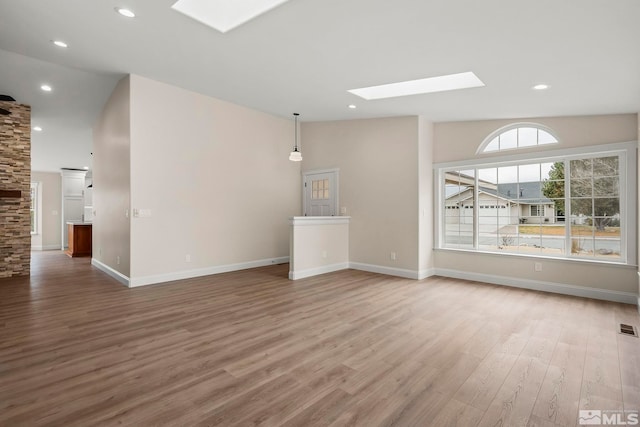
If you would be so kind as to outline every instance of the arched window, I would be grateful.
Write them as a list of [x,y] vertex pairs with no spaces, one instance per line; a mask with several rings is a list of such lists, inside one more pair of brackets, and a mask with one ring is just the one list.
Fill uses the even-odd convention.
[[554,134],[552,130],[542,125],[534,123],[516,123],[500,128],[489,135],[482,143],[479,147],[477,153],[480,154],[523,148],[533,147],[541,145],[554,144],[558,143],[558,139]]

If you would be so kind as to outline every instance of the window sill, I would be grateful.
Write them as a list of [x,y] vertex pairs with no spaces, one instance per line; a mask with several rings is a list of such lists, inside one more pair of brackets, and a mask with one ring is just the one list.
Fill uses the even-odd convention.
[[619,261],[610,261],[579,258],[573,258],[528,254],[523,254],[503,252],[482,251],[476,250],[470,250],[459,248],[435,248],[434,251],[441,252],[467,253],[470,254],[485,255],[495,257],[514,257],[522,259],[531,259],[535,260],[542,259],[551,261],[577,263],[599,265],[633,269],[638,269],[637,265],[627,263]]

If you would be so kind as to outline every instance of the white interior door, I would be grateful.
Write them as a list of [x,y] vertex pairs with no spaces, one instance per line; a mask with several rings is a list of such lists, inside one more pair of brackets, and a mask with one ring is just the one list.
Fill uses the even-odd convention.
[[338,170],[331,170],[329,171],[318,171],[305,173],[303,177],[304,193],[304,216],[333,216],[337,215],[338,196],[337,191]]

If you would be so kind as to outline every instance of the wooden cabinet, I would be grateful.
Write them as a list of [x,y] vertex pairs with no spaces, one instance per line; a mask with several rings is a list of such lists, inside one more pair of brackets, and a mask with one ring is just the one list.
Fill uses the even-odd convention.
[[67,223],[68,245],[68,250],[65,252],[71,257],[92,256],[92,225],[84,223]]

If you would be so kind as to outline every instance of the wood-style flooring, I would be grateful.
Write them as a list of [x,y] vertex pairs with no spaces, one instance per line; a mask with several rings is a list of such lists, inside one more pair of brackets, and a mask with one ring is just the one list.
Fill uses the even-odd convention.
[[32,278],[0,280],[0,426],[107,426],[196,425],[219,426],[249,425],[288,426],[576,426],[579,409],[640,410],[640,339],[617,334],[618,323],[640,324],[635,306],[598,301],[436,277],[418,281],[348,270],[293,282],[287,279],[287,264],[130,289],[90,266],[88,258],[69,258],[61,252],[34,253]]

